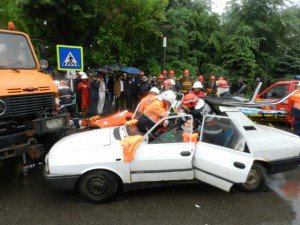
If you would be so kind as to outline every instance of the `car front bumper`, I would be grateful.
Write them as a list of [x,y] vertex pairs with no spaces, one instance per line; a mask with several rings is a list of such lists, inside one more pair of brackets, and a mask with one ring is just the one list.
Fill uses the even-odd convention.
[[300,165],[300,156],[296,157],[295,157],[279,160],[269,162],[270,167],[269,168],[268,172],[270,173],[268,174],[273,174],[287,171],[295,169]]
[[74,189],[77,182],[80,176],[81,175],[66,175],[60,176],[48,174],[44,168],[43,174],[46,184],[51,187],[57,189]]

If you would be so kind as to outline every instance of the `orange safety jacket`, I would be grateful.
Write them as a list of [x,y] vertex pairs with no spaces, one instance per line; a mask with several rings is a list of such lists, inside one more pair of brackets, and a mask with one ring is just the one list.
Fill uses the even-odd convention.
[[297,91],[295,94],[290,97],[290,100],[294,101],[293,102],[293,107],[299,109],[300,109],[300,91]]
[[164,105],[163,101],[158,100],[154,100],[144,111],[143,114],[149,119],[153,122],[156,123],[160,120],[166,117],[167,116],[167,112],[168,108]]
[[151,93],[147,95],[147,96],[143,98],[139,104],[138,112],[141,113],[143,113],[148,106],[155,100],[157,99],[157,96]]

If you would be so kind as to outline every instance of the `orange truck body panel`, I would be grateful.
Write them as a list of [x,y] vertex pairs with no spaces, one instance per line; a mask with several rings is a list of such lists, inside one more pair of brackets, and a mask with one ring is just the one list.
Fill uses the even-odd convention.
[[[278,100],[293,91],[294,91],[297,86],[298,80],[292,80],[288,81],[281,81],[274,84],[269,87],[259,94],[258,95],[257,94],[256,101],[274,101]],[[275,122],[279,120],[284,122],[287,123],[292,123],[292,118],[291,113],[293,105],[293,101],[289,99],[281,103],[275,106],[277,107],[271,106],[262,107],[262,109],[267,110],[282,110],[286,111],[287,115],[283,117],[270,117],[268,120],[271,122]],[[285,91],[283,91],[281,96],[268,96],[268,93],[272,93],[272,90],[277,90],[275,89],[279,90],[281,89]]]
[[[42,93],[55,93],[56,97],[58,96],[58,91],[54,83],[50,77],[38,71],[39,63],[33,47],[31,43],[30,39],[28,35],[22,32],[5,30],[0,29],[0,33],[5,33],[10,34],[21,35],[25,37],[29,46],[35,62],[37,67],[33,69],[18,69],[18,71],[7,69],[0,69],[1,84],[0,85],[0,97],[6,96],[35,94]],[[28,88],[32,88],[35,90],[29,92],[23,90]]]

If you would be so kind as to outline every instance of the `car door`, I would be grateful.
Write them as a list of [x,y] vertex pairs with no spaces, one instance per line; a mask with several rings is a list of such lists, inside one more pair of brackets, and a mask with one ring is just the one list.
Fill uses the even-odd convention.
[[[156,140],[150,140],[151,133],[158,130],[155,130],[162,121],[161,121],[155,126],[144,136],[144,140],[138,148],[135,155],[134,160],[130,162],[131,181],[134,182],[162,181],[179,180],[186,180],[193,179],[194,175],[193,176],[192,160],[194,152],[195,147],[195,143],[191,142],[184,142],[182,141],[174,143],[171,142],[167,143],[165,139],[158,139],[162,136],[160,135],[164,135],[168,132],[160,134]],[[169,117],[168,120],[170,120],[178,117]]]
[[253,158],[248,149],[245,139],[233,121],[229,117],[213,116],[206,116],[203,120],[203,124],[200,141],[197,144],[192,164],[193,164],[195,178],[212,185],[224,190],[228,192],[234,183],[244,183],[246,180],[253,163]]

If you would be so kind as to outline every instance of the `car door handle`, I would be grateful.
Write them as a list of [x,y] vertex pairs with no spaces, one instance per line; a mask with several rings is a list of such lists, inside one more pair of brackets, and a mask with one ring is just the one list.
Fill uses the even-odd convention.
[[189,151],[183,151],[179,154],[182,156],[190,156],[191,154],[191,152]]
[[246,167],[245,164],[244,164],[240,162],[234,162],[234,164],[233,165],[238,168],[240,169],[244,169]]

